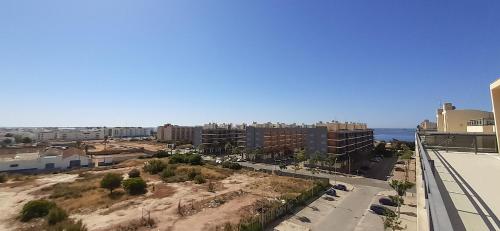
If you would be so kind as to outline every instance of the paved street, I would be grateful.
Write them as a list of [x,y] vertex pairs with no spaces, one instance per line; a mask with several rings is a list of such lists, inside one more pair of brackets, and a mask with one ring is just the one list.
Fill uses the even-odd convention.
[[[386,181],[377,179],[368,178],[357,176],[348,176],[322,173],[318,173],[313,176],[326,177],[330,179],[331,184],[340,183],[345,183],[351,185],[354,189],[349,192],[339,192],[339,197],[336,197],[334,201],[325,200],[326,195],[318,199],[292,216],[283,221],[279,224],[275,224],[273,228],[280,228],[280,230],[311,230],[316,231],[339,230],[374,231],[383,231],[383,222],[380,216],[374,214],[369,210],[369,206],[379,198],[378,194],[383,191],[392,190]],[[378,168],[381,168],[380,174],[376,174],[378,177],[384,179],[394,164],[395,160],[391,158],[383,161],[375,168],[371,169],[375,174]],[[280,169],[276,166],[266,164],[243,162],[242,165],[259,169],[277,170]],[[282,170],[282,171],[307,175],[313,175],[308,171],[303,169],[296,171],[290,169]]]
[[[315,176],[324,177],[328,178],[334,181],[336,180],[339,181],[354,185],[367,186],[376,187],[384,189],[391,189],[387,182],[383,180],[374,179],[357,176],[348,176],[333,174],[318,173],[313,175],[308,171],[303,169],[301,170],[295,171],[291,169],[287,169],[283,170],[280,170],[285,172],[296,173]],[[278,166],[266,164],[256,163],[255,164],[248,162],[240,162],[241,165],[251,167],[258,169],[279,170]]]
[[[352,192],[342,200],[340,204],[330,211],[330,213],[313,226],[312,230],[316,231],[339,230],[354,230],[362,220],[365,215],[370,212],[369,207],[373,198],[383,189],[367,186],[359,186]],[[370,227],[363,230],[383,231],[383,224],[381,219],[377,219],[370,223]]]

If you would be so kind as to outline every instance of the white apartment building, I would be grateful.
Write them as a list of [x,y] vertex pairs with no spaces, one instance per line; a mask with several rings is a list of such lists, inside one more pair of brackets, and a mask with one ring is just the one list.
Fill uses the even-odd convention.
[[37,153],[28,153],[16,154],[16,156],[12,158],[0,158],[0,172],[30,171],[37,171],[61,169],[76,168],[88,166],[90,161],[89,159],[82,150],[75,148],[71,148],[63,150],[54,148],[49,148],[44,151]]
[[36,138],[37,141],[41,142],[53,140],[56,140],[57,136],[57,132],[55,131],[41,131],[37,133]]
[[151,136],[152,129],[151,128],[133,127],[114,127],[110,128],[106,128],[106,130],[105,134],[109,137],[117,138],[138,137],[147,137]]
[[60,140],[61,141],[70,141],[93,140],[99,140],[104,139],[104,128],[96,128],[84,129],[76,128],[74,129],[62,129],[47,131],[42,131],[37,133],[37,141],[41,142],[46,141]]

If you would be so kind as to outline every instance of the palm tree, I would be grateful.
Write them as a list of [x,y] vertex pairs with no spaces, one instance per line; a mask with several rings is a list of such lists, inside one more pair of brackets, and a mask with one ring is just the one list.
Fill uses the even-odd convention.
[[224,151],[227,155],[228,151],[230,151],[231,150],[232,152],[232,144],[229,142],[227,142],[224,147]]
[[199,144],[197,147],[198,152],[201,153],[202,153],[205,147],[205,145],[203,144]]
[[106,151],[107,147],[108,140],[108,136],[105,136],[104,139],[103,143],[104,145],[104,151]]
[[302,149],[297,149],[294,155],[294,170],[296,171],[300,169],[300,163],[306,160],[307,158],[304,150]]

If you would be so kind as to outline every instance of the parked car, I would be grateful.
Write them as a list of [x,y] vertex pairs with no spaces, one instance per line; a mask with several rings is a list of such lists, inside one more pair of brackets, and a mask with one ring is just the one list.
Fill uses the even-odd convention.
[[397,203],[391,199],[387,197],[383,197],[379,199],[379,203],[382,205],[391,206],[397,206]]
[[348,191],[347,187],[345,186],[347,185],[341,184],[337,184],[332,187],[335,189],[344,191]]
[[327,195],[336,197],[337,195],[336,191],[333,187],[329,189],[325,192]]
[[401,161],[397,161],[396,164],[401,164],[405,165],[406,163],[406,161],[400,160]]
[[370,210],[372,210],[375,214],[387,216],[391,217],[395,217],[396,216],[395,212],[388,208],[384,206],[375,204],[373,204],[370,206]]
[[405,169],[401,167],[395,167],[394,170],[397,171],[401,172],[405,172]]

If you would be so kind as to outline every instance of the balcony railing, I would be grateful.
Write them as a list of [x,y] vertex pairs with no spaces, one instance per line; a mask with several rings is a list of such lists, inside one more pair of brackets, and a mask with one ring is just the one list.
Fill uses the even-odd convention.
[[419,155],[420,161],[421,162],[422,178],[424,188],[425,198],[425,207],[430,231],[436,230],[443,231],[454,230],[453,228],[451,219],[446,208],[446,205],[443,199],[441,192],[446,193],[444,188],[440,188],[438,183],[434,174],[438,174],[434,166],[433,162],[430,158],[426,150],[422,144],[419,134],[415,134],[416,144],[416,151]]
[[444,150],[464,152],[483,153],[498,153],[496,136],[495,134],[475,133],[451,133],[429,132],[420,132],[420,137],[423,144],[428,148]]

